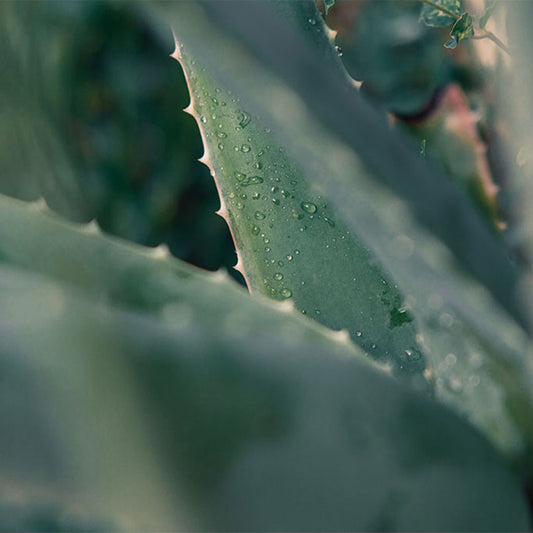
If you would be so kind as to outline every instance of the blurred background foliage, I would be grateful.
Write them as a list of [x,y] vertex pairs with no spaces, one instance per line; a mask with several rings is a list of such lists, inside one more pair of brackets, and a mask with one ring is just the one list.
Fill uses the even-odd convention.
[[[203,151],[198,130],[192,118],[182,112],[189,99],[184,77],[169,55],[174,48],[170,29],[163,33],[136,4],[100,2],[29,2],[4,8],[6,17],[16,12],[9,37],[19,57],[23,42],[14,42],[13,28],[35,19],[40,17],[43,36],[23,35],[29,57],[43,56],[42,44],[46,43],[46,63],[22,66],[21,78],[32,71],[39,82],[35,96],[54,118],[56,129],[77,171],[87,218],[95,218],[106,232],[152,247],[165,241],[176,256],[206,269],[214,270],[222,266],[231,267],[235,262],[235,254],[227,226],[215,213],[219,206],[215,185],[206,167],[197,162]],[[44,190],[20,179],[0,183],[0,192],[31,200],[42,194],[54,208],[54,200]],[[26,90],[32,80],[22,79],[16,90]],[[239,280],[240,274],[232,273]]]

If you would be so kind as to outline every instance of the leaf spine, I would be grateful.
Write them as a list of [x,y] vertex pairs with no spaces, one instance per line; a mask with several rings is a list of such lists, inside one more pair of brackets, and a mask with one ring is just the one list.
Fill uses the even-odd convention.
[[30,202],[30,208],[34,211],[40,212],[44,212],[50,210],[50,209],[44,197],[41,197],[36,200],[32,202]]
[[211,276],[211,280],[217,283],[225,282],[231,279],[230,278],[228,271],[224,268],[219,268],[219,269],[212,273]]
[[166,243],[161,243],[161,244],[155,247],[150,249],[150,254],[153,258],[160,259],[166,259],[170,257],[171,255],[170,251]]
[[276,304],[276,309],[284,313],[290,313],[294,311],[295,309],[295,305],[293,300],[287,299],[288,300],[278,301]]
[[86,224],[82,225],[81,229],[83,233],[87,234],[88,235],[97,235],[101,233],[101,230],[96,219],[92,219],[91,221]]

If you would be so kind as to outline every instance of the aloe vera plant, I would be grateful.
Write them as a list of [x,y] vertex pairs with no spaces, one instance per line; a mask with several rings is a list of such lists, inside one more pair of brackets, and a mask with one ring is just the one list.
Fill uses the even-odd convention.
[[[0,85],[2,111],[16,123],[16,137],[4,132],[0,210],[0,361],[3,368],[0,507],[0,527],[7,530],[183,530],[524,531],[532,526],[524,491],[532,482],[533,425],[531,337],[531,270],[511,256],[492,213],[486,219],[463,182],[485,183],[478,142],[464,142],[453,130],[440,136],[411,123],[392,128],[383,112],[364,98],[349,73],[365,64],[347,40],[345,63],[315,2],[197,2],[136,5],[134,11],[156,34],[170,22],[175,42],[172,69],[185,75],[191,102],[185,110],[197,124],[204,152],[200,160],[214,177],[223,219],[230,229],[246,291],[223,270],[209,273],[175,258],[165,244],[150,248],[103,233],[84,190],[84,179],[45,98],[33,99],[31,113],[23,106],[37,75],[20,50],[51,50],[49,34],[29,31],[28,43],[20,36],[35,23],[30,10],[9,2],[2,5],[6,63],[17,66],[17,81]],[[462,2],[435,1],[378,7],[388,13],[390,29],[397,14],[422,11],[418,38],[434,40],[432,29],[450,9],[455,18],[451,37],[468,45]],[[443,70],[430,68],[427,86],[412,99],[389,100],[387,90],[376,93],[401,122],[443,82]],[[365,65],[363,83],[380,84],[383,66]],[[526,191],[532,190],[526,164],[512,170]],[[496,4],[490,3],[475,28],[483,31]],[[422,158],[412,136],[430,145]],[[333,16],[340,5],[328,0],[323,7]],[[457,152],[465,154],[467,165],[451,164]],[[442,113],[432,132],[450,121]],[[517,132],[528,130],[517,113]],[[531,234],[526,215],[522,233],[527,236]]]

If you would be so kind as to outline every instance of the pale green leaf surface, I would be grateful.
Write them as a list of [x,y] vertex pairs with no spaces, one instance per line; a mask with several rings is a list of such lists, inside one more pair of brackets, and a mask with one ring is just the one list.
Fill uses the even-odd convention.
[[62,517],[97,516],[112,528],[127,530],[266,530],[520,531],[529,529],[528,511],[518,486],[491,447],[475,430],[439,405],[421,398],[351,358],[338,358],[310,344],[292,348],[276,337],[256,332],[236,341],[199,323],[169,328],[150,316],[123,311],[59,283],[2,265],[0,269],[0,362],[4,378],[10,378],[0,398],[2,439],[1,498],[31,511],[35,501],[60,510]]
[[[463,413],[487,434],[508,457],[527,471],[531,460],[531,363],[527,338],[484,288],[458,268],[451,254],[434,236],[423,230],[404,202],[374,180],[357,155],[323,129],[299,97],[264,70],[239,47],[225,38],[211,25],[204,26],[200,11],[189,18],[185,9],[177,18],[174,5],[166,19],[171,19],[181,39],[194,46],[195,53],[203,53],[202,60],[222,80],[231,87],[233,99],[240,96],[247,110],[258,109],[272,128],[272,133],[305,172],[305,179],[325,197],[326,193],[332,210],[337,213],[336,224],[343,218],[350,232],[358,235],[393,276],[406,299],[406,304],[416,323],[418,337],[428,361],[438,397]],[[209,34],[209,44],[201,40],[206,30]],[[250,151],[250,165],[256,161],[251,157],[259,151]],[[322,146],[321,153],[317,153],[316,146]],[[376,154],[381,153],[377,144]]]
[[324,345],[332,352],[364,358],[363,354],[341,334],[337,334],[303,317],[291,308],[261,297],[251,297],[224,272],[211,273],[189,265],[171,256],[165,247],[149,248],[133,244],[114,237],[103,235],[95,224],[77,225],[65,221],[47,209],[43,203],[25,203],[0,195],[0,261],[68,283],[90,294],[95,298],[119,306],[155,315],[171,326],[204,323],[205,327],[238,338],[255,329],[281,337],[288,343],[310,342]]

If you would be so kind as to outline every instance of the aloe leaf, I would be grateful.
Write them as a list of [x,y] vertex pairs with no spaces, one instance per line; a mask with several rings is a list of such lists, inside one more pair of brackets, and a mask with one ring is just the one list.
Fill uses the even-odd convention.
[[[423,355],[418,346],[412,315],[406,309],[403,295],[359,238],[328,205],[329,199],[321,188],[310,186],[303,171],[276,141],[272,133],[257,116],[244,108],[238,95],[222,89],[197,60],[192,52],[178,45],[176,56],[184,68],[190,89],[191,103],[187,109],[196,119],[202,135],[205,152],[201,161],[209,166],[214,177],[221,197],[220,214],[227,220],[236,244],[238,259],[237,269],[243,274],[252,293],[260,293],[279,300],[291,300],[301,312],[333,329],[347,329],[354,340],[379,362],[391,366],[394,374],[416,381],[418,387],[425,388],[423,373],[426,368]],[[317,12],[305,8],[306,4],[298,4],[292,13],[300,14],[312,36],[326,37],[319,27],[319,19],[310,18]]]
[[[304,171],[310,186],[325,191],[336,216],[335,221],[344,220],[352,235],[358,235],[391,275],[406,298],[405,303],[418,331],[416,340],[421,343],[428,363],[430,381],[434,382],[437,397],[466,416],[490,438],[522,472],[530,472],[532,437],[531,366],[529,341],[524,333],[481,285],[459,268],[452,255],[413,215],[407,203],[382,186],[362,160],[364,153],[355,153],[326,130],[299,97],[264,68],[237,43],[225,35],[219,23],[215,28],[192,4],[179,4],[166,11],[167,19],[172,21],[181,42],[192,46],[210,72],[220,80],[219,88],[228,85],[233,92],[232,98],[241,97],[250,112],[255,109],[287,152]],[[475,243],[460,233],[471,246],[470,254],[480,252]],[[378,143],[370,149],[375,154],[384,154],[382,145]],[[398,165],[395,177],[407,176],[408,172]],[[469,204],[468,217],[477,217]],[[417,164],[426,164],[416,153]],[[287,63],[291,62],[291,54],[286,53]],[[331,109],[336,109],[335,102],[329,102]],[[408,165],[409,172],[413,172],[413,165]],[[482,258],[492,257],[489,251]],[[457,366],[447,364],[457,360]]]
[[170,328],[151,316],[120,309],[66,285],[2,264],[0,268],[0,362],[6,383],[1,396],[3,455],[1,467],[2,498],[14,493],[17,505],[30,511],[38,504],[61,509],[61,517],[94,515],[113,528],[132,530],[372,530],[521,531],[529,528],[528,511],[518,485],[487,442],[467,424],[432,401],[424,400],[352,358],[337,358],[313,345],[295,347],[258,330],[236,340],[199,322]]
[[428,26],[437,27],[449,26],[455,22],[461,15],[463,10],[462,0],[421,0],[423,4],[420,15],[420,19]]
[[164,245],[154,248],[142,247],[117,238],[103,235],[94,221],[84,226],[69,223],[48,210],[44,202],[26,203],[0,195],[0,261],[11,265],[38,273],[72,285],[94,297],[121,307],[156,315],[169,325],[202,323],[213,330],[221,331],[237,338],[258,327],[266,333],[284,338],[289,343],[308,342],[322,344],[332,352],[366,359],[361,351],[352,344],[345,332],[334,332],[302,317],[288,302],[279,303],[260,297],[250,298],[244,289],[234,282],[225,271],[211,273],[186,264],[171,256]]

